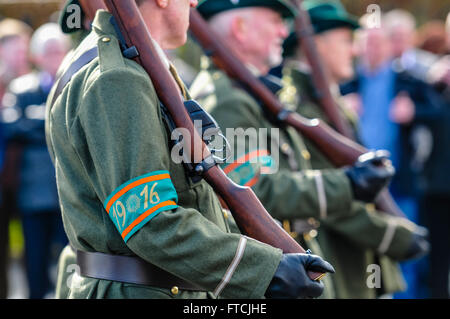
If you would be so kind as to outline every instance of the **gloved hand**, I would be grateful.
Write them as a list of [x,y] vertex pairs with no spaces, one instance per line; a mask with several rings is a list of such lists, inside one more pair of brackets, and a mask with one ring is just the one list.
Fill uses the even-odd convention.
[[322,282],[312,280],[307,276],[307,271],[310,271],[323,273],[327,272],[331,273],[335,272],[334,268],[320,257],[315,255],[307,254],[284,254],[282,259],[268,288],[265,294],[267,298],[281,299],[312,298],[319,297],[323,292],[324,286]]
[[391,161],[388,159],[390,155],[388,151],[379,150],[381,151],[369,152],[364,154],[359,157],[356,163],[352,166],[343,169],[350,180],[353,190],[354,198],[366,202],[373,202],[384,187],[388,185],[391,179],[395,174],[395,169],[392,165]]
[[425,227],[418,226],[413,234],[413,240],[409,247],[406,255],[403,260],[419,259],[428,254],[430,249],[430,245],[428,239],[428,231]]

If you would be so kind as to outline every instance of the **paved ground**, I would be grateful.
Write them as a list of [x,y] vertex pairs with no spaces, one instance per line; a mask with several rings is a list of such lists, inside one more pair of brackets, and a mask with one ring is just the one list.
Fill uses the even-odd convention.
[[8,271],[8,299],[22,299],[27,298],[28,294],[28,290],[26,280],[25,270],[22,263],[18,260],[12,259]]
[[[8,292],[8,299],[28,299],[28,291],[26,275],[24,265],[20,260],[16,259],[11,259],[8,271],[8,285],[9,283]],[[51,270],[51,278],[56,281],[56,268],[53,267]],[[46,295],[45,299],[54,299],[54,294],[53,292]]]

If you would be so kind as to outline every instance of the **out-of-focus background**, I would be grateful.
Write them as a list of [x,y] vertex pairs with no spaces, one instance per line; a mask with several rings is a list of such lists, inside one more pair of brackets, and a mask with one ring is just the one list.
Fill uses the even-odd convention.
[[[355,66],[362,65],[370,68],[371,73],[364,73],[361,66],[353,82],[343,85],[342,91],[349,104],[361,117],[361,130],[366,146],[390,149],[400,177],[394,181],[393,195],[410,219],[429,228],[431,235],[432,253],[425,258],[401,266],[409,289],[393,298],[448,298],[449,290],[450,176],[450,163],[444,160],[450,158],[450,138],[445,126],[450,126],[450,15],[450,0],[358,0],[341,0],[348,11],[358,17],[378,10],[385,15],[389,25],[374,32],[363,30],[355,35],[355,46],[359,48]],[[44,130],[45,101],[53,83],[58,66],[71,46],[70,40],[58,30],[56,23],[64,0],[0,0],[0,166],[1,170],[0,241],[0,298],[53,298],[57,258],[61,250],[67,243],[61,220],[53,168],[46,146]],[[435,125],[415,125],[415,119],[421,114],[417,114],[418,102],[403,92],[390,96],[370,95],[378,90],[386,89],[383,71],[387,63],[393,62],[417,81],[414,90],[422,90],[420,83],[427,83],[445,102],[445,112],[438,115],[440,122]],[[187,45],[169,54],[186,82],[190,84],[200,67],[201,50],[190,40]],[[388,101],[389,110],[384,120],[378,112],[367,112],[374,101],[379,104]],[[387,140],[383,142],[381,133],[386,133]],[[408,158],[402,163],[399,158]],[[358,87],[354,83],[364,83]]]

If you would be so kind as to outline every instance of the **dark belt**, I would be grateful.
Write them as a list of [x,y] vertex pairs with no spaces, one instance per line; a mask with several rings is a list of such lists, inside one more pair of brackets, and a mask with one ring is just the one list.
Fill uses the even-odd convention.
[[77,263],[80,268],[80,275],[86,277],[143,285],[171,289],[175,287],[181,290],[189,290],[200,291],[204,290],[193,284],[171,274],[153,265],[138,257],[113,255],[96,252],[95,253],[76,250]]

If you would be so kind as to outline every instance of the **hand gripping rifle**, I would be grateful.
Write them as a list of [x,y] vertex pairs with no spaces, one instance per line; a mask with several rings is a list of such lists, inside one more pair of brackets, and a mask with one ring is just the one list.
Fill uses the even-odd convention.
[[[184,150],[192,163],[196,163],[196,171],[201,171],[203,177],[226,203],[230,209],[237,224],[243,234],[283,250],[284,253],[305,253],[304,249],[279,226],[265,209],[251,189],[247,187],[242,187],[232,182],[216,164],[210,166],[211,153],[198,133],[187,112],[178,87],[175,81],[159,57],[150,34],[134,0],[104,0],[107,9],[114,17],[128,48],[135,47],[139,55],[132,60],[141,65],[148,74],[156,90],[158,97],[168,110],[178,128],[186,128],[190,133],[190,149]],[[309,272],[308,276],[314,280],[319,280],[324,274]]]
[[[261,101],[263,106],[281,122],[294,128],[302,135],[311,140],[338,168],[347,165],[353,165],[361,155],[367,153],[367,149],[348,138],[338,133],[321,120],[315,119],[310,120],[297,113],[285,109],[277,97],[259,80],[255,77],[243,63],[239,60],[231,47],[228,47],[212,29],[199,13],[196,9],[191,9],[190,22],[190,30],[205,51],[212,59],[215,64],[232,78],[237,80],[256,96]],[[383,207],[383,211],[391,215],[405,217],[405,216],[397,206],[386,189],[377,197],[377,203],[381,202],[380,208]]]

